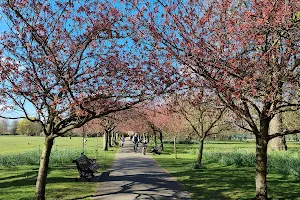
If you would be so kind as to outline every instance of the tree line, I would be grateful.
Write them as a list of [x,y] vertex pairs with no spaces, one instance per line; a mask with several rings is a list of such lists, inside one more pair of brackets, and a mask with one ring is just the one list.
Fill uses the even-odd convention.
[[39,123],[30,121],[26,119],[16,120],[9,122],[8,120],[4,119],[0,119],[0,134],[3,135],[18,135],[37,136],[41,136],[43,135],[43,131],[42,127]]

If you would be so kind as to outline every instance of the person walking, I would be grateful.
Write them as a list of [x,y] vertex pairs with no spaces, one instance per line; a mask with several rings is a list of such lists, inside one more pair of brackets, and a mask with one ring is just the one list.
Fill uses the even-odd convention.
[[142,152],[144,156],[146,153],[147,143],[145,139],[142,143]]
[[134,144],[134,152],[138,151],[137,150],[139,140],[138,135],[136,132],[135,134],[132,139],[132,140]]
[[123,147],[124,146],[125,138],[122,134],[121,139],[121,147]]

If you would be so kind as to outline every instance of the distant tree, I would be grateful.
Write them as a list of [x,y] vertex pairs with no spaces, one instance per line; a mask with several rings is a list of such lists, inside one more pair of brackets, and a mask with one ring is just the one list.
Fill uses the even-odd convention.
[[[269,133],[270,135],[274,133],[283,132],[284,128],[283,127],[283,114],[281,113],[279,113],[275,115],[270,122]],[[274,138],[269,141],[269,145],[270,149],[279,151],[278,150],[282,151],[283,150],[287,150],[287,146],[285,138],[287,136],[279,136],[275,138]]]
[[[72,131],[72,135],[77,136],[82,136],[84,131],[85,136],[89,137],[93,137],[100,134],[102,135],[103,131],[103,129],[99,123],[98,124],[98,119],[94,119],[85,124],[83,127],[74,129]],[[84,130],[83,128],[84,126]]]
[[16,132],[19,134],[24,135],[36,136],[41,135],[41,134],[43,131],[43,127],[40,123],[31,121],[27,119],[22,119],[18,121],[17,128]]
[[[159,103],[155,102],[154,102],[142,110],[145,120],[147,124],[151,129],[154,135],[155,145],[156,143],[156,139],[158,135],[160,142],[160,147],[161,151],[164,151],[163,139],[164,135],[165,135],[171,132],[173,137],[176,137],[176,133],[179,133],[173,129],[175,128],[175,127],[180,129],[177,130],[182,130],[179,128],[182,124],[179,118],[174,115],[175,114],[170,113],[166,104],[165,100]],[[176,146],[173,147],[176,148]]]
[[0,119],[0,134],[7,134],[9,129],[9,125],[7,120],[5,119]]
[[18,120],[14,120],[11,125],[10,128],[10,134],[13,135],[17,135],[17,130],[19,121]]
[[129,110],[124,111],[120,113],[119,118],[119,122],[117,125],[117,129],[122,132],[132,132],[141,134],[145,133],[149,134],[152,130],[151,129],[147,123],[147,120],[141,111],[142,109],[143,108],[139,105]]
[[[163,141],[163,134],[170,136],[176,141],[176,137],[184,135],[182,129],[183,124],[183,120],[179,117],[173,113],[169,112],[165,104],[164,99],[161,104],[156,101],[148,102],[125,111],[119,116],[120,120],[117,127],[121,132],[125,132],[132,131],[139,134],[144,136],[144,139],[147,139],[149,144],[149,137],[153,135],[153,140],[156,146],[157,144],[157,137],[160,141],[160,146],[161,150],[164,150]],[[174,152],[176,157],[176,144],[174,144]]]
[[[121,112],[117,114],[111,114],[105,117],[94,119],[86,124],[84,125],[84,129],[85,133],[89,135],[89,134],[93,133],[94,134],[95,133],[103,135],[103,149],[104,151],[108,151],[109,147],[113,147],[112,142],[116,143],[116,137],[114,132],[116,129],[118,122],[118,116],[123,112],[119,111]],[[83,129],[81,128],[76,130],[77,133],[80,130],[82,132]]]
[[104,120],[103,118],[101,125],[103,126],[104,130],[104,141],[103,150],[107,151],[108,150],[108,146],[111,147],[112,147],[112,143],[111,145],[112,140],[112,136],[114,129],[115,131],[116,126],[117,126],[115,121],[113,119],[105,118]]
[[153,136],[154,136],[154,140],[155,146],[157,143],[157,137],[160,141],[160,148],[163,152],[164,148],[163,137],[168,135],[173,137],[171,138],[173,138],[177,136],[182,129],[183,124],[181,118],[170,112],[166,103],[167,103],[164,98],[159,101],[154,101],[149,103],[145,106],[141,108],[139,108],[136,112],[140,115],[139,119],[142,119],[146,127],[147,125],[148,131],[151,131]]
[[[177,148],[176,144],[178,139],[182,138],[186,138],[190,136],[189,132],[186,126],[185,119],[179,114],[172,111],[173,107],[165,102],[162,106],[156,107],[155,111],[151,109],[151,111],[155,113],[150,114],[148,112],[148,117],[150,121],[150,123],[154,128],[154,130],[156,126],[159,127],[160,133],[164,132],[164,136],[173,139],[173,146],[175,159],[177,159]],[[168,107],[171,106],[171,109]]]
[[300,129],[300,110],[296,111],[292,111],[284,113],[283,114],[283,129]]
[[[283,121],[283,129],[285,130],[296,129],[300,129],[300,110],[296,111],[294,111],[283,113],[283,117],[282,115]],[[300,134],[297,134],[293,135],[286,137],[289,138],[293,140],[299,141],[300,139]]]
[[[139,121],[139,123],[136,123],[134,127],[136,127],[136,132],[141,133],[146,133],[144,132],[153,133],[150,135],[153,135],[154,139],[155,147],[157,144],[157,138],[159,138],[160,142],[160,148],[162,152],[164,150],[163,139],[163,130],[166,125],[167,127],[167,121],[168,123],[169,116],[163,113],[163,112],[167,110],[161,106],[156,106],[157,102],[153,101],[154,102],[149,102],[148,104],[132,110],[134,114],[132,116],[136,122]],[[139,124],[143,124],[142,126]]]

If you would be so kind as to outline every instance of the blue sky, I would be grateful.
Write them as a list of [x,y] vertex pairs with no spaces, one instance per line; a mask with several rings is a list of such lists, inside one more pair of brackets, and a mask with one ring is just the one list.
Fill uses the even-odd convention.
[[6,22],[5,24],[3,18],[0,13],[0,32],[5,31],[3,30],[8,30],[8,25],[7,27]]
[[[0,34],[4,31],[8,31],[9,29],[7,25],[4,21],[3,18],[2,19],[0,14]],[[36,112],[35,111],[34,107],[28,103],[26,103],[25,106],[26,109],[31,116],[34,116]],[[16,117],[17,115],[22,116],[16,112],[12,112],[8,111],[9,112],[0,113],[0,114],[4,115],[3,114],[8,117]]]

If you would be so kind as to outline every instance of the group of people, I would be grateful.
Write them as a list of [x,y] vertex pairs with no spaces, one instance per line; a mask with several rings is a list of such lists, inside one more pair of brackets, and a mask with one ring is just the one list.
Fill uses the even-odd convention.
[[[145,156],[146,152],[147,144],[146,140],[141,141],[143,140],[142,139],[136,132],[135,134],[132,138],[132,141],[134,145],[133,148],[134,152],[137,152],[138,144],[141,143],[142,147],[142,152]],[[125,142],[125,137],[123,136],[121,136],[121,147],[123,147]]]
[[[134,152],[137,152],[138,146],[140,142],[142,146],[142,152],[145,156],[147,147],[147,142],[144,138],[144,141],[141,136],[139,136],[136,132],[135,135],[131,138],[134,145],[133,148]],[[158,150],[157,146],[156,146],[151,149],[151,153],[156,154],[160,154],[162,153]],[[124,146],[125,138],[124,136],[121,136],[121,147],[123,147]]]
[[132,137],[132,141],[134,144],[134,152],[136,152],[138,147],[138,143],[141,142],[142,146],[142,152],[145,156],[147,145],[147,144],[146,140],[140,141],[142,140],[141,137],[139,137],[137,133]]

